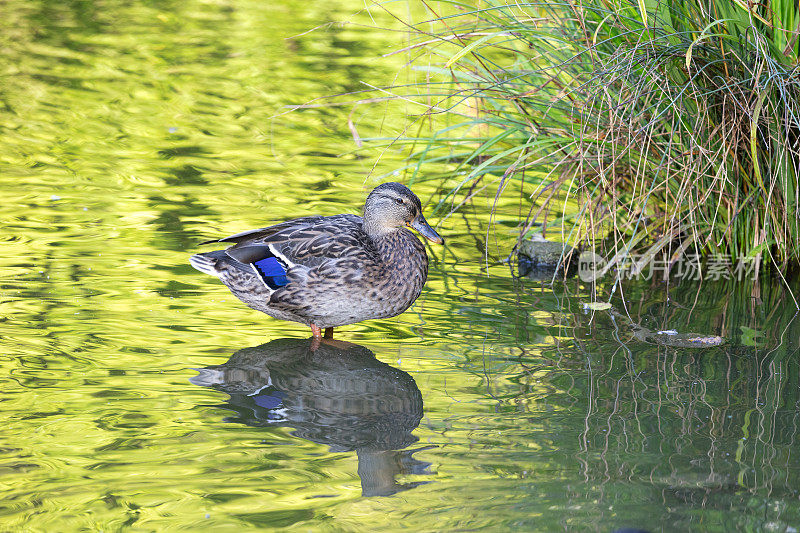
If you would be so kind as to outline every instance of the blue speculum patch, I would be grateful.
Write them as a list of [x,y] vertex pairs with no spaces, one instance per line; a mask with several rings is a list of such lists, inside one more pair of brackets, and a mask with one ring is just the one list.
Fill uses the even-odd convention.
[[286,285],[288,282],[286,275],[286,271],[282,264],[274,257],[267,257],[269,258],[262,259],[253,263],[267,285],[267,286],[273,290]]

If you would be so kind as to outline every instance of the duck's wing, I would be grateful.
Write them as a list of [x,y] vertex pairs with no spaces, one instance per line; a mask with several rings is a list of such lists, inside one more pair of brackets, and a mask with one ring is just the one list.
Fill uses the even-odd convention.
[[299,265],[310,268],[318,266],[331,259],[372,255],[373,246],[363,230],[361,217],[355,215],[345,214],[326,217],[318,216],[306,217],[289,221],[269,227],[252,230],[211,242],[235,242],[224,252],[230,257],[242,263],[255,263],[274,256],[287,268]]
[[241,232],[230,236],[219,239],[214,239],[202,242],[200,245],[210,244],[220,242],[230,242],[239,243],[251,240],[267,239],[271,236],[287,230],[305,228],[323,222],[324,216],[310,216],[296,219],[270,226]]

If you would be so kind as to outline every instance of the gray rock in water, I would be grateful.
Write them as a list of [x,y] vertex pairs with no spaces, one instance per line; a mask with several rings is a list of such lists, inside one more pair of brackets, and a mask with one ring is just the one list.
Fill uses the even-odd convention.
[[541,280],[552,278],[558,267],[558,273],[562,273],[565,265],[570,266],[567,260],[574,248],[564,243],[545,240],[540,234],[534,234],[531,239],[522,241],[518,248],[519,275]]

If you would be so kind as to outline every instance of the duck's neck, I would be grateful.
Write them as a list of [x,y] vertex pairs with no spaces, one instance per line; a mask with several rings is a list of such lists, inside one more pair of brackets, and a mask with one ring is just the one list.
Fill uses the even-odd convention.
[[427,276],[428,259],[424,246],[412,232],[405,228],[395,228],[390,231],[381,232],[370,236],[386,268],[392,271],[394,275],[405,276],[412,278],[421,278],[423,284]]
[[400,229],[400,228],[386,226],[382,224],[380,219],[376,219],[375,217],[371,217],[369,213],[365,213],[362,219],[363,227],[364,231],[369,237],[376,244]]

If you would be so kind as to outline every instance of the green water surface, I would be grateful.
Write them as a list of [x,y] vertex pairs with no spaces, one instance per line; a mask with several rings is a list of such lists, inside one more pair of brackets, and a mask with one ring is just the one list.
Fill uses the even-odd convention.
[[[601,284],[596,292],[577,281],[550,285],[512,276],[513,269],[499,261],[511,251],[516,197],[498,206],[498,225],[487,229],[491,189],[460,216],[434,210],[442,194],[434,184],[390,173],[404,164],[399,150],[357,151],[353,131],[363,138],[396,136],[419,109],[393,104],[287,109],[322,97],[407,81],[404,54],[381,56],[409,45],[400,23],[376,6],[352,0],[322,2],[223,0],[143,1],[15,0],[0,3],[0,236],[0,418],[0,531],[249,531],[283,529],[303,531],[611,531],[626,526],[658,531],[799,531],[800,321],[786,289],[778,280],[733,284],[726,282]],[[313,351],[305,326],[273,320],[242,305],[218,281],[192,269],[186,261],[199,242],[298,216],[359,211],[367,191],[388,178],[410,182],[448,246],[428,248],[432,266],[425,292],[411,309],[399,317],[342,327],[336,342]],[[725,345],[700,349],[675,348],[642,336],[641,329],[723,336]],[[595,298],[610,299],[613,310],[593,312],[584,306]],[[393,9],[424,17],[421,6],[411,1]]]

